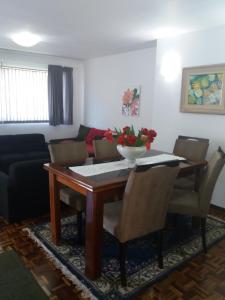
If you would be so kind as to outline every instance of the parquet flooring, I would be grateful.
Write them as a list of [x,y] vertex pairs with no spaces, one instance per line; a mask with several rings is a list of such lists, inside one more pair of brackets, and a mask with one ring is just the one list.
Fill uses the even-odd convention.
[[[141,295],[136,298],[136,300],[199,300],[203,299],[214,300],[225,300],[225,239],[211,248],[206,255],[202,254],[178,269],[161,281],[157,283],[148,289]],[[14,249],[21,257],[23,261],[33,274],[38,282],[49,297],[50,300],[77,300],[86,299],[81,297],[81,290],[72,284],[46,257],[44,252],[31,240],[27,236],[22,230],[25,227],[29,224],[41,222],[44,218],[39,218],[32,220],[28,220],[22,223],[8,224],[2,219],[0,219],[0,252],[9,249]],[[224,219],[225,221],[225,212],[213,208],[210,213]]]

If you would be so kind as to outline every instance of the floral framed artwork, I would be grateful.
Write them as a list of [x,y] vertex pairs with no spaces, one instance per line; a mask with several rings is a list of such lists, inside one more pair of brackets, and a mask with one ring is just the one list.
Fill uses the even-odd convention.
[[219,64],[221,65],[199,66],[200,67],[183,68],[182,79],[181,103],[180,110],[182,112],[196,113],[219,114],[225,114],[225,64]]
[[139,116],[140,114],[140,99],[141,87],[139,86],[134,86],[136,87],[131,87],[124,90],[122,97],[122,115],[125,116]]

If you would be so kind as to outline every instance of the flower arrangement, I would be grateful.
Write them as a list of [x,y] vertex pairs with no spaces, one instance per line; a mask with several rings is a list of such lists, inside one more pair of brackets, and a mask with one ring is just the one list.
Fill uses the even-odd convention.
[[118,145],[133,147],[137,147],[146,146],[147,151],[148,150],[150,149],[150,145],[154,140],[154,139],[157,135],[156,131],[152,129],[143,128],[140,130],[138,130],[138,134],[136,136],[133,126],[129,127],[128,125],[121,130],[120,128],[119,130],[115,128],[115,130],[113,131],[109,129],[105,132],[105,136],[108,141],[112,143],[115,139],[116,140]]

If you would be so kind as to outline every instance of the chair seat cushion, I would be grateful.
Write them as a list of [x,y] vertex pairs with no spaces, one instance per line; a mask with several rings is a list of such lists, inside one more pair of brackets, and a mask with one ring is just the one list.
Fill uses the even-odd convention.
[[187,191],[175,189],[172,195],[171,199],[169,203],[168,212],[173,213],[188,215],[195,216],[201,216],[200,207],[200,202],[198,193],[194,191]]
[[195,175],[193,175],[195,174],[184,177],[177,178],[175,181],[174,187],[178,189],[193,190],[194,190],[195,186]]
[[118,233],[117,232],[117,227],[119,220],[122,207],[122,201],[115,201],[117,202],[113,202],[105,204],[104,207],[103,226],[105,230],[109,232],[113,235],[117,237]]
[[85,196],[84,196],[77,192],[69,188],[64,188],[60,189],[60,200],[64,202],[66,204],[72,207],[78,211],[84,211],[86,206],[86,200]]

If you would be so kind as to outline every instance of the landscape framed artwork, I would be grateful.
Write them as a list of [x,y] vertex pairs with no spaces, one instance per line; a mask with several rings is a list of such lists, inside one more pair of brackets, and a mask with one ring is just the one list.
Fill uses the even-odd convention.
[[125,116],[133,116],[133,117],[141,115],[140,114],[140,101],[141,87],[139,86],[134,86],[132,87],[127,88],[123,91],[122,98],[122,115]]
[[181,112],[194,113],[221,114],[225,114],[225,64],[221,64],[217,65],[213,65],[185,68],[183,69],[182,78],[181,104],[180,109]]

